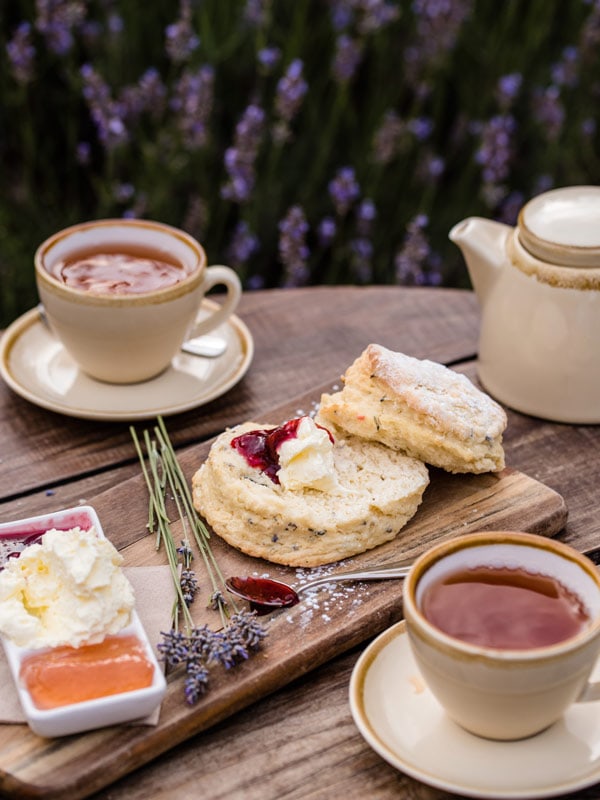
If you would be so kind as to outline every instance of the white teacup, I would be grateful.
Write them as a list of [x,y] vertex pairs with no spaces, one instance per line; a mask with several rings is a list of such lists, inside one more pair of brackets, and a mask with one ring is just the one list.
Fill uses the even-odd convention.
[[[569,546],[542,536],[513,532],[487,532],[466,535],[433,547],[416,561],[403,587],[403,605],[409,639],[418,667],[428,687],[452,719],[471,733],[496,740],[514,740],[534,735],[557,721],[573,702],[600,699],[600,684],[588,682],[600,650],[600,576],[594,564]],[[587,618],[579,630],[551,644],[528,646],[520,641],[519,648],[478,644],[458,638],[457,627],[451,635],[429,620],[424,610],[433,618],[431,595],[440,581],[483,566],[523,570],[530,575],[546,576],[557,581]],[[473,609],[486,612],[485,601],[478,610],[474,604],[464,613],[465,621]],[[508,607],[506,603],[500,610],[505,615]]]
[[[99,380],[119,384],[140,382],[154,377],[168,367],[193,325],[195,335],[206,333],[221,324],[235,311],[241,296],[241,284],[235,272],[227,266],[208,266],[205,251],[196,240],[184,232],[165,224],[144,220],[109,219],[78,224],[56,233],[40,245],[35,254],[35,269],[38,292],[51,328],[70,355],[85,373]],[[194,324],[204,295],[215,285],[224,285],[227,293],[221,306],[198,324]],[[117,261],[124,253],[132,276],[123,281],[123,260]],[[97,267],[100,271],[97,275],[92,271]]]

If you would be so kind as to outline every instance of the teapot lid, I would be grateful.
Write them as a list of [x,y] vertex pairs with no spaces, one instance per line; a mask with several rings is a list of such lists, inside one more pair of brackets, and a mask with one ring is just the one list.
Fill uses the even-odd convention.
[[573,267],[600,267],[600,186],[573,186],[554,190],[539,195],[531,200],[521,209],[518,220],[520,241],[527,250],[537,258],[550,263]]

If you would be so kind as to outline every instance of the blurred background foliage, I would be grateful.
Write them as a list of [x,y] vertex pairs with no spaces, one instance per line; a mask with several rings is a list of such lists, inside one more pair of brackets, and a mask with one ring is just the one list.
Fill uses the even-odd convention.
[[534,194],[557,185],[600,182],[598,123],[600,103],[600,0],[249,0],[2,0],[0,7],[0,327],[36,303],[31,257],[39,243],[55,230],[85,219],[128,215],[152,218],[182,227],[204,243],[210,262],[234,265],[247,288],[334,283],[469,286],[465,265],[446,235],[454,223],[474,213],[513,223],[520,205]]

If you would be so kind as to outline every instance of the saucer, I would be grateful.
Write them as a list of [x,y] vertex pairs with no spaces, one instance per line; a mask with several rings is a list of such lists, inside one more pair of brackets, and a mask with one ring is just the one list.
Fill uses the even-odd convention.
[[562,719],[537,736],[513,742],[501,742],[483,739],[468,733],[449,719],[424,683],[413,658],[404,622],[399,622],[377,637],[362,654],[354,668],[350,684],[350,706],[355,723],[368,744],[392,766],[430,786],[469,797],[484,798],[537,798],[557,796],[600,782],[600,708],[598,703],[574,704]]
[[[10,325],[0,340],[0,374],[13,391],[38,406],[73,417],[109,421],[119,420],[128,421],[170,415],[201,406],[222,395],[241,380],[252,361],[254,350],[253,338],[245,325],[235,314],[212,332],[228,341],[225,354],[217,358],[205,358],[180,352],[165,371],[155,378],[141,383],[122,385],[105,383],[94,379],[82,372],[42,320],[37,309],[32,309]],[[217,304],[205,298],[196,321],[203,319]]]

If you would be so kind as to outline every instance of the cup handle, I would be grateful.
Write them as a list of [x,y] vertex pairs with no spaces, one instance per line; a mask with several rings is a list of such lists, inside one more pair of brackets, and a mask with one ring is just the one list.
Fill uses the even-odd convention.
[[206,268],[202,287],[203,295],[216,285],[225,285],[227,292],[225,299],[218,309],[213,312],[205,319],[194,325],[194,336],[205,334],[225,322],[236,309],[242,294],[242,287],[238,275],[229,267],[221,265],[215,265]]

